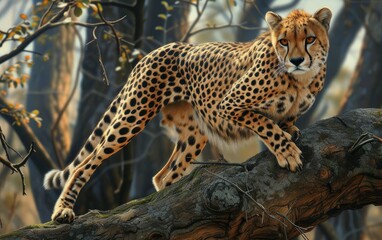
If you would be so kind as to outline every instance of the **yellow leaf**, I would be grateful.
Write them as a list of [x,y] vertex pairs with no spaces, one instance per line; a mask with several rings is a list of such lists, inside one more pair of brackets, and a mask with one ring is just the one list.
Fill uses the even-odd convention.
[[13,31],[8,34],[8,39],[10,39],[16,34],[15,31]]
[[39,110],[36,109],[31,112],[31,113],[35,115],[36,117],[39,113]]
[[29,79],[29,75],[26,74],[22,74],[21,79],[21,83],[27,83],[25,82]]
[[25,61],[29,61],[31,58],[31,56],[29,55],[27,55],[24,57]]
[[170,6],[169,5],[166,1],[162,1],[161,3],[166,9]]
[[159,14],[158,17],[163,19],[166,20],[167,19],[167,15],[163,14]]
[[19,15],[21,19],[26,20],[27,19],[27,15],[23,13],[22,13]]
[[43,61],[48,61],[50,59],[49,54],[44,54],[43,57]]
[[93,13],[98,13],[98,9],[96,5],[94,4],[90,4],[90,6],[89,4],[90,8],[93,8],[91,9],[95,12]]

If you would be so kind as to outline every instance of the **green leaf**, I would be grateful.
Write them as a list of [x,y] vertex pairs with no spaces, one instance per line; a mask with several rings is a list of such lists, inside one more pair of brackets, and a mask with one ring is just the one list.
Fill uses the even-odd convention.
[[163,19],[166,20],[167,19],[167,15],[165,14],[158,14],[158,17]]
[[74,14],[76,17],[80,17],[82,14],[82,9],[78,7],[75,7],[74,10]]
[[156,25],[155,30],[161,31],[164,31],[164,28],[161,26],[157,26]]
[[168,10],[169,4],[168,5],[167,1],[162,1],[161,3],[166,9],[167,10]]

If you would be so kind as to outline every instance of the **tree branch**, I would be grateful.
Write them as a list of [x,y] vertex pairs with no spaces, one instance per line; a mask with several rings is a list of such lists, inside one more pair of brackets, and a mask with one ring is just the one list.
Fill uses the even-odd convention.
[[19,153],[9,146],[2,131],[1,126],[0,129],[0,138],[1,144],[6,154],[6,159],[5,159],[0,156],[0,162],[11,170],[13,174],[15,172],[19,173],[22,183],[22,191],[23,195],[27,195],[25,190],[26,188],[24,175],[20,167],[24,167],[27,161],[30,157],[33,152],[35,152],[34,145],[33,141],[32,143],[31,143],[29,151],[26,156],[22,157],[23,158],[20,162],[15,164],[11,162],[9,154],[7,149],[9,148],[14,151],[20,156],[21,156]]
[[0,239],[11,239],[26,238],[30,239],[67,238],[80,235],[85,239],[123,238],[130,239],[238,239],[290,239],[299,235],[329,218],[337,215],[343,210],[360,208],[368,204],[382,205],[382,130],[382,109],[358,109],[336,117],[321,121],[302,131],[303,135],[297,143],[304,155],[304,168],[301,172],[293,173],[279,167],[273,155],[268,151],[261,152],[243,164],[230,166],[224,165],[209,165],[196,168],[192,173],[175,184],[146,198],[128,203],[109,211],[92,211],[75,219],[72,224],[57,225],[50,223],[24,228],[4,236]]
[[[36,152],[33,156],[41,162],[41,170],[42,174],[46,173],[48,171],[53,168],[58,168],[56,164],[52,161],[52,159],[47,151],[40,141],[35,135],[29,126],[25,123],[21,121],[19,126],[15,126],[14,129],[24,146],[27,146],[33,142]],[[10,116],[1,114],[4,120],[6,120],[11,126],[14,122],[14,118]],[[0,107],[10,108],[9,107],[9,105],[6,100],[2,97],[0,97]]]
[[[53,22],[48,24],[48,23],[44,25],[40,28],[36,30],[33,34],[29,35],[22,43],[18,45],[15,49],[8,53],[1,56],[0,57],[0,64],[3,63],[8,60],[17,55],[21,52],[31,43],[43,33],[50,29],[60,26],[69,25],[75,25],[85,27],[94,27],[106,25],[104,22],[94,23],[86,23],[74,21],[70,21],[68,22]],[[108,21],[108,24],[114,24],[119,22],[126,18],[124,17],[121,18],[113,21]]]

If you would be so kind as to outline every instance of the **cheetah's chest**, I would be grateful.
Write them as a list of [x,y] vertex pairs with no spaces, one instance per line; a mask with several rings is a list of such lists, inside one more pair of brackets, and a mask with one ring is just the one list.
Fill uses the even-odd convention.
[[308,88],[292,88],[275,97],[270,99],[267,99],[260,109],[265,114],[269,117],[276,122],[281,122],[286,119],[292,117],[298,117],[305,113],[313,104],[315,100],[315,96],[310,92]]

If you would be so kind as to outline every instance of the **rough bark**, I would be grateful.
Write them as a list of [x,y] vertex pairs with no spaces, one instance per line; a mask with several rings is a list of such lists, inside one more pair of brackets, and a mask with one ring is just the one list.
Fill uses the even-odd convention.
[[[303,135],[297,143],[304,155],[304,169],[300,172],[292,173],[285,169],[279,168],[273,155],[268,151],[256,155],[242,166],[211,165],[200,167],[176,184],[140,200],[130,202],[109,211],[92,211],[75,219],[72,224],[58,225],[51,223],[27,227],[1,237],[0,239],[68,239],[76,236],[82,239],[219,239],[289,239],[300,234],[297,227],[292,224],[309,229],[346,209],[357,209],[369,204],[382,205],[382,141],[375,141],[354,145],[362,134],[371,133],[378,137],[382,136],[382,109],[359,109],[336,117],[321,121],[303,131]],[[261,209],[258,204],[262,204],[266,210]]]

